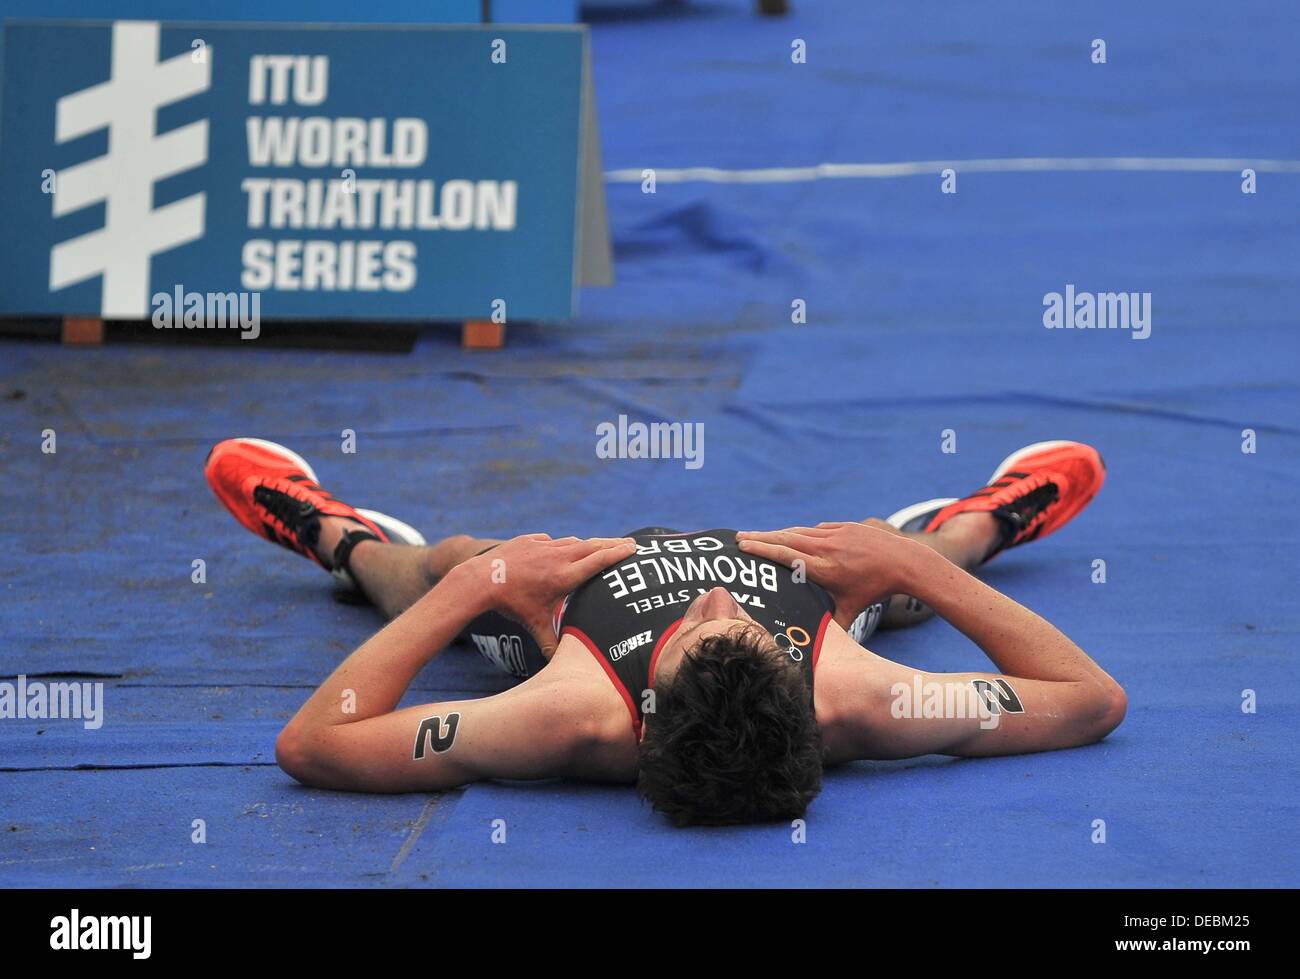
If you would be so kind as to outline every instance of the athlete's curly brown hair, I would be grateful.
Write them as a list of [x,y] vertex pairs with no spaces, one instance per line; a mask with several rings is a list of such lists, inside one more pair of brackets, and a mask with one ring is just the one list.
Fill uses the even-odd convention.
[[655,688],[654,712],[646,715],[645,733],[640,747],[638,788],[641,795],[676,825],[717,825],[788,820],[800,817],[821,788],[823,754],[820,733],[812,708],[810,693],[801,671],[759,627],[738,627],[728,632],[706,637],[684,655],[675,676]]

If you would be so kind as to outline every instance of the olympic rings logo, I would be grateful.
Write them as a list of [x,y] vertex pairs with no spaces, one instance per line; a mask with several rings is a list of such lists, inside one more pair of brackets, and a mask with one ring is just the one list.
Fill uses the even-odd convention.
[[802,662],[804,654],[804,648],[809,647],[813,639],[806,630],[797,626],[787,626],[786,631],[775,635],[774,639],[779,649],[786,653],[796,662]]

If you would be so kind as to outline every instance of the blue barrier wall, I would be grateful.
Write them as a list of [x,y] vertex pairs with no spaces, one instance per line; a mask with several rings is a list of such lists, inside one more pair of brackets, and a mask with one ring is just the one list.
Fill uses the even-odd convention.
[[[263,316],[459,319],[493,315],[548,320],[568,318],[573,305],[585,31],[581,27],[246,28],[231,24],[129,25],[7,22],[0,110],[0,183],[9,187],[0,224],[0,313],[89,314],[115,318],[145,318],[157,294],[257,292]],[[320,97],[302,95],[286,81],[280,102],[259,57],[321,60]],[[291,140],[289,125],[317,137]],[[499,42],[508,54],[498,63],[491,53]],[[206,64],[194,64],[200,43]]]
[[[300,23],[480,23],[483,0],[371,0],[363,5],[350,0],[223,0],[219,3],[196,0],[5,0],[3,18],[47,18],[236,21]],[[493,23],[572,23],[578,20],[578,0],[490,0]]]

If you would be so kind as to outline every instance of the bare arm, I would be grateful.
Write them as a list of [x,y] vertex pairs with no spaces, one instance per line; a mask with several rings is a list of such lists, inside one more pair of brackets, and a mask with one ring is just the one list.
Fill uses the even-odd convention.
[[367,791],[404,791],[446,788],[479,778],[498,777],[528,778],[570,774],[577,753],[592,727],[591,708],[565,680],[563,670],[546,677],[547,671],[496,697],[394,710],[412,680],[474,617],[494,607],[530,626],[545,649],[557,643],[548,621],[550,609],[569,588],[629,553],[632,545],[617,541],[552,541],[537,534],[502,544],[489,559],[467,561],[347,658],[301,708],[277,739],[277,761],[295,779],[316,786]]
[[[1049,622],[929,550],[922,547],[904,580],[908,590],[983,649],[1001,673],[925,674],[892,662],[865,673],[872,685],[858,694],[864,702],[881,707],[882,696],[889,695],[888,710],[874,710],[868,722],[849,725],[858,735],[856,749],[870,757],[907,757],[931,752],[973,757],[1059,749],[1092,743],[1105,737],[1123,720],[1127,702],[1122,688],[1081,649]],[[943,709],[927,711],[925,700],[943,695]]]
[[374,792],[438,791],[489,778],[532,779],[566,776],[613,776],[612,764],[603,756],[601,705],[582,688],[550,674],[548,669],[518,686],[490,698],[415,706],[354,722],[313,728],[288,726],[277,741],[277,759],[282,768],[300,782],[321,788]]
[[392,711],[418,672],[438,655],[471,620],[489,609],[487,588],[475,587],[477,577],[469,565],[462,565],[347,657],[304,704],[290,724],[290,728],[315,730],[358,723]]
[[1123,718],[1127,703],[1121,687],[1082,650],[1049,622],[983,583],[919,543],[861,525],[831,524],[752,536],[744,549],[783,563],[804,560],[810,577],[827,587],[837,601],[852,606],[896,591],[916,596],[984,650],[1002,674],[976,673],[928,674],[848,647],[852,640],[841,637],[847,668],[830,671],[837,689],[833,697],[841,729],[829,738],[840,758],[894,758],[933,753],[973,756],[1048,750],[1090,743],[1106,736]]
[[936,552],[913,541],[907,541],[911,559],[902,566],[903,584],[917,597],[976,644],[1002,672],[1016,677],[1059,682],[1092,682],[1101,686],[1116,685],[1097,663],[1050,622],[962,570]]

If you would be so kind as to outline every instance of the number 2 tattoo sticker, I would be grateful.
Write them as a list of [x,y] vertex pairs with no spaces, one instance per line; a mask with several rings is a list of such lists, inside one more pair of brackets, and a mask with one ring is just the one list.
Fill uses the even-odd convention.
[[431,746],[433,753],[442,753],[447,751],[454,745],[461,714],[453,712],[447,715],[444,730],[442,716],[435,715],[422,720],[417,731],[413,753],[413,760],[421,760],[426,754],[426,745]]

